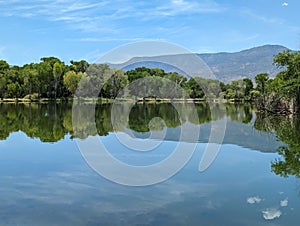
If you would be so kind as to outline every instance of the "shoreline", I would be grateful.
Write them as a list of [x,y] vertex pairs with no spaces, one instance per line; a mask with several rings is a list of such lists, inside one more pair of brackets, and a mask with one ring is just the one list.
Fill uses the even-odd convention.
[[205,103],[203,102],[210,103],[239,103],[252,102],[248,100],[237,99],[239,100],[233,99],[228,99],[230,100],[222,99],[218,99],[208,100],[204,98],[190,98],[186,99],[178,98],[169,99],[167,98],[163,99],[159,98],[146,98],[128,99],[124,98],[120,99],[98,98],[97,99],[91,98],[79,98],[81,99],[73,98],[63,98],[53,99],[47,98],[35,99],[13,98],[2,98],[4,99],[0,99],[0,104],[7,103],[23,103],[32,104],[30,103],[36,104],[59,103],[63,103],[63,102],[91,104],[97,103],[101,104],[102,103],[117,103],[115,102],[122,103]]

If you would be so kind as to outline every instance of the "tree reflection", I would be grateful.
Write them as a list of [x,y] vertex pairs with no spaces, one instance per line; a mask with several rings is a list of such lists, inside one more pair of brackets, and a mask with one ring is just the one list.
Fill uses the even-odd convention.
[[[243,123],[249,123],[253,118],[251,105],[245,105],[228,104],[224,109],[218,104],[197,103],[195,106],[198,117],[194,118],[189,103],[135,103],[137,104],[122,103],[116,108],[117,114],[113,113],[113,105],[109,104],[93,105],[82,103],[74,106],[70,103],[54,104],[35,104],[0,104],[0,139],[3,140],[7,139],[11,133],[21,131],[31,138],[37,138],[44,142],[56,142],[65,138],[66,135],[70,135],[71,139],[76,138],[84,139],[90,136],[100,135],[105,136],[112,132],[122,131],[129,129],[141,133],[145,133],[150,131],[161,131],[166,127],[173,128],[178,127],[185,123],[199,124],[206,123],[226,117],[230,118],[230,121],[235,121]],[[285,116],[273,115],[265,113],[257,113],[254,127],[258,130],[276,134],[277,138],[285,144],[277,149],[278,154],[282,157],[275,159],[271,164],[271,170],[278,175],[285,177],[292,175],[300,178],[300,116]],[[128,123],[113,123],[114,117],[121,119],[121,122],[128,121]],[[95,110],[95,117],[89,114]],[[152,120],[159,117],[162,120]],[[76,124],[72,123],[75,119]]]
[[300,116],[284,116],[274,115],[263,113],[265,114],[258,114],[257,119],[255,123],[255,128],[259,130],[276,133],[277,139],[287,145],[281,146],[277,149],[277,152],[281,157],[274,160],[271,164],[271,169],[274,173],[283,177],[288,177],[290,174],[299,178],[300,176],[300,135],[299,131],[300,127]]
[[[149,132],[150,130],[149,126],[150,122],[153,118],[158,117],[162,119],[166,125],[167,127],[174,128],[181,125],[182,122],[179,115],[178,114],[177,110],[170,104],[135,104],[131,110],[129,117],[129,125],[130,129],[131,129],[138,132]],[[151,129],[158,130],[163,130],[163,125],[161,124],[157,124],[156,122],[156,126],[152,125]]]
[[[112,122],[114,116],[112,112],[113,108],[113,104],[101,104],[97,106],[81,103],[72,107],[72,103],[52,104],[0,104],[0,140],[6,140],[12,132],[23,131],[29,138],[37,138],[44,142],[56,142],[62,139],[69,134],[71,138],[77,138],[84,139],[88,137],[97,135],[104,136],[108,135],[110,132],[121,131],[125,129],[130,129],[142,133],[152,130],[161,131],[166,127],[173,128],[178,127],[185,123],[200,124],[220,119],[227,115],[233,119],[242,122],[248,122],[252,118],[251,108],[227,106],[227,114],[225,107],[223,110],[219,104],[196,103],[195,106],[198,117],[194,117],[190,103],[139,103],[132,105],[128,103],[119,104],[117,108],[117,116],[123,120],[128,120],[128,125],[123,125]],[[89,114],[95,110],[95,118]],[[162,120],[151,120],[159,117]],[[73,121],[77,122],[74,125]]]
[[226,111],[228,116],[230,117],[231,121],[235,121],[240,122],[247,124],[252,120],[253,116],[252,114],[253,110],[253,109],[251,105],[251,104],[244,103],[246,104],[227,104],[226,107]]
[[300,155],[299,146],[294,147],[292,146],[282,146],[277,150],[279,155],[281,155],[283,159],[277,159],[273,162],[272,163],[272,170],[274,173],[283,177],[288,177],[289,175],[293,175],[299,178],[300,178]]
[[63,138],[68,131],[63,125],[63,118],[65,114],[65,110],[68,106],[67,105],[49,104],[45,105],[41,104],[41,105],[30,104],[28,105],[24,104],[20,105],[10,104],[2,104],[0,108],[0,135],[1,139],[6,139],[11,132],[16,132],[20,130],[24,132],[28,137],[33,138],[39,137],[41,141],[46,142],[54,142],[59,140]]
[[300,120],[299,116],[290,118],[286,116],[286,120],[283,123],[281,127],[276,130],[277,135],[280,140],[287,144],[287,146],[283,146],[278,149],[278,154],[282,155],[281,159],[276,159],[272,164],[272,170],[277,174],[286,177],[289,175],[293,175],[299,178],[300,176],[300,135],[299,131],[300,127]]

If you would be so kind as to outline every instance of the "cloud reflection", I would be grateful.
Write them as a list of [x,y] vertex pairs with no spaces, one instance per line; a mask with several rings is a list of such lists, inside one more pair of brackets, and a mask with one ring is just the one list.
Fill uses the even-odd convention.
[[282,214],[282,213],[279,209],[273,208],[271,209],[267,209],[264,211],[262,211],[263,215],[263,218],[266,220],[272,220],[276,218],[279,218]]
[[259,203],[263,200],[261,198],[257,197],[250,197],[247,199],[247,203],[252,204]]
[[287,198],[284,200],[280,201],[280,206],[283,207],[287,207],[288,205],[288,198]]

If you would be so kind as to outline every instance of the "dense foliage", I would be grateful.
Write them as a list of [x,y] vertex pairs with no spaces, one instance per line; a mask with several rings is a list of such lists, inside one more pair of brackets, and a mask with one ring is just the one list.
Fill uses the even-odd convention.
[[106,64],[90,64],[84,60],[78,61],[71,61],[69,66],[56,57],[42,57],[39,63],[35,63],[27,64],[21,67],[17,66],[11,66],[4,60],[0,60],[0,98],[21,98],[34,99],[47,98],[52,99],[74,97],[91,97],[95,93],[101,97],[114,99],[119,95],[121,90],[126,90],[129,97],[177,98],[210,99],[223,98],[236,101],[243,100],[257,102],[259,109],[266,110],[273,112],[290,113],[300,113],[300,52],[285,51],[274,56],[274,64],[283,70],[274,78],[270,78],[268,74],[264,73],[258,74],[255,78],[256,88],[252,81],[248,78],[233,81],[229,84],[225,84],[217,80],[202,78],[200,74],[199,77],[190,77],[179,74],[175,72],[167,72],[158,68],[153,68],[139,67],[125,72],[122,70],[112,69]]
[[292,52],[288,50],[278,54],[274,58],[274,63],[278,68],[284,69],[273,79],[269,78],[268,74],[260,74],[256,76],[255,80],[257,84],[257,91],[259,91],[259,104],[261,109],[269,111],[275,113],[300,113],[300,52]]
[[[27,64],[21,67],[17,66],[11,66],[4,60],[0,60],[0,98],[22,98],[33,99],[48,98],[52,99],[61,98],[66,98],[74,96],[81,97],[89,97],[91,93],[95,93],[101,90],[99,96],[106,98],[116,98],[120,91],[130,84],[136,83],[130,86],[130,94],[136,96],[163,97],[163,95],[170,94],[175,90],[181,90],[172,97],[183,98],[218,98],[223,96],[227,99],[251,99],[253,84],[251,80],[246,78],[242,80],[234,81],[230,84],[225,84],[216,80],[199,77],[190,78],[175,72],[166,72],[162,69],[141,67],[125,72],[123,70],[111,69],[107,64],[90,64],[84,60],[78,61],[71,61],[69,66],[56,57],[43,57],[39,63],[35,63]],[[137,91],[137,87],[143,85],[136,82],[143,78],[147,78],[149,83],[147,86],[149,90],[140,94],[141,89]]]
[[0,98],[39,98],[51,98],[55,99],[59,97],[67,97],[72,94],[77,85],[81,75],[88,68],[89,64],[83,60],[78,62],[74,61],[71,61],[71,65],[67,65],[59,59],[55,57],[45,57],[41,58],[41,62],[37,63],[26,64],[21,67],[17,66],[10,66],[6,61],[2,60],[0,62]]

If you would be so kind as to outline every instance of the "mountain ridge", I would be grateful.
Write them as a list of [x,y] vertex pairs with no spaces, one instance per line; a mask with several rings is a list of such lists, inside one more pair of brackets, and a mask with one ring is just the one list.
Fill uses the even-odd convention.
[[[266,73],[270,74],[270,77],[275,77],[280,70],[273,63],[273,59],[275,55],[285,50],[290,50],[282,45],[274,45],[268,44],[235,52],[202,53],[195,53],[210,69],[216,78],[226,83],[227,83],[233,80],[241,79],[246,77],[253,80],[256,75],[260,73]],[[131,70],[137,67],[143,67],[153,68],[157,67],[169,72],[175,71],[179,73],[188,75],[179,69],[161,62],[172,58],[172,61],[179,62],[189,55],[195,55],[192,53],[190,54],[165,55],[146,57],[134,57],[122,64],[111,64],[112,67],[121,68],[126,71]],[[205,72],[194,71],[191,68],[191,74],[200,74]],[[203,74],[203,78],[208,75]]]

